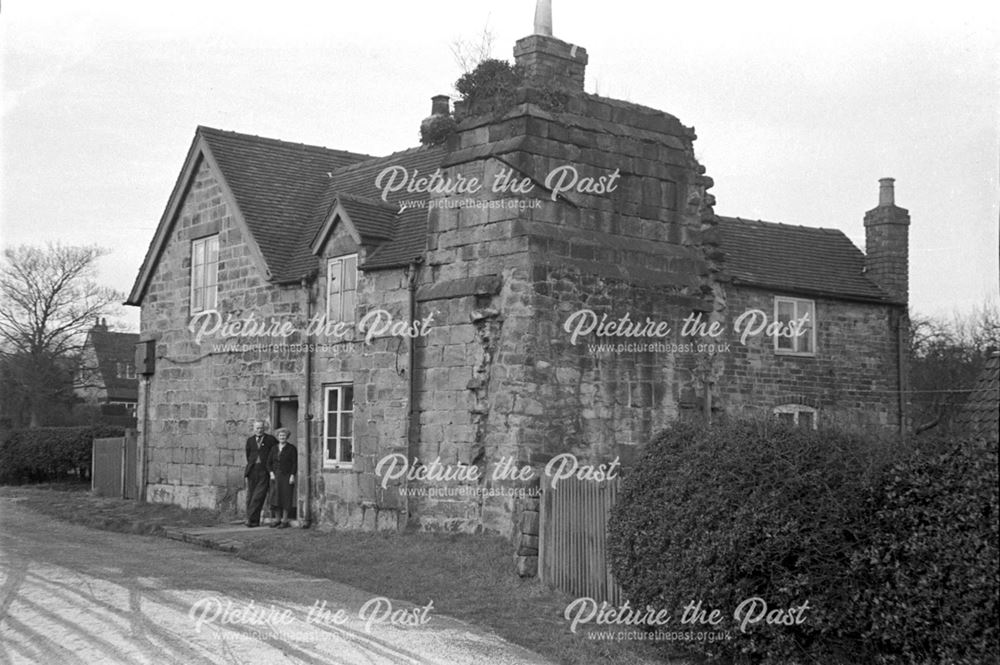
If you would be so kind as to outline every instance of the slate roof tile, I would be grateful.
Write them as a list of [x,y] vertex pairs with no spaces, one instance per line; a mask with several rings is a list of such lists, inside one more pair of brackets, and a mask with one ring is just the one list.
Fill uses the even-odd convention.
[[718,223],[721,250],[725,252],[724,269],[736,284],[746,284],[789,292],[883,302],[891,302],[892,298],[864,275],[865,255],[839,230],[807,227],[719,216]]

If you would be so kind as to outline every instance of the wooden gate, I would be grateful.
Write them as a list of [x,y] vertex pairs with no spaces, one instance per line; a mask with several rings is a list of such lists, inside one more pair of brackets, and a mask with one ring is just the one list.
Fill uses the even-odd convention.
[[544,480],[540,505],[539,574],[544,583],[577,597],[588,597],[617,606],[623,603],[621,590],[610,571],[607,547],[607,521],[612,507],[616,503],[619,489],[619,479],[599,482],[571,478],[559,481],[554,490]]
[[137,438],[134,430],[127,430],[125,437],[95,438],[92,445],[92,489],[96,495],[119,498],[134,499],[138,497],[137,448]]

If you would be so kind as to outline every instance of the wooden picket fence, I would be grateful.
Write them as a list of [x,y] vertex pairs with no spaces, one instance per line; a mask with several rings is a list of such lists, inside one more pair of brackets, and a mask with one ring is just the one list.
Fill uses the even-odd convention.
[[573,478],[559,481],[554,490],[544,480],[540,508],[539,573],[544,583],[577,597],[588,597],[617,606],[623,603],[622,591],[610,572],[607,543],[607,520],[617,500],[619,489],[619,479],[599,482]]

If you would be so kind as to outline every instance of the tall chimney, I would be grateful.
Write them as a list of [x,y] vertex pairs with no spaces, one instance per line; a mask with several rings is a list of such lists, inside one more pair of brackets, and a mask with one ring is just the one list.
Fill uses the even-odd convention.
[[552,36],[552,12],[550,0],[537,0],[534,27],[534,34],[519,40],[514,47],[515,63],[523,69],[529,85],[542,86],[551,86],[571,91],[583,91],[588,56],[585,49],[558,39]]
[[864,219],[866,242],[866,275],[893,298],[897,302],[904,304],[908,302],[908,230],[910,219],[908,211],[894,204],[894,178],[881,178],[880,183],[878,207],[866,212]]

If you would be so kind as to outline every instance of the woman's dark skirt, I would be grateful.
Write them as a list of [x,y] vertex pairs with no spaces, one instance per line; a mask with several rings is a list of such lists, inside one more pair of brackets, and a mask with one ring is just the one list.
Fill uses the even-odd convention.
[[296,502],[295,485],[289,482],[291,476],[287,474],[276,473],[276,497],[274,504],[283,510],[291,510],[295,508]]

